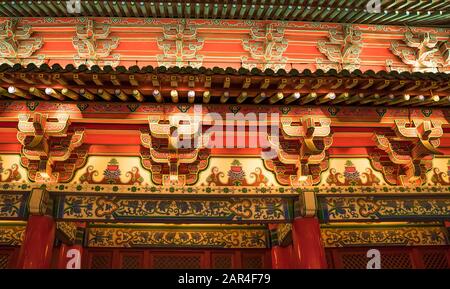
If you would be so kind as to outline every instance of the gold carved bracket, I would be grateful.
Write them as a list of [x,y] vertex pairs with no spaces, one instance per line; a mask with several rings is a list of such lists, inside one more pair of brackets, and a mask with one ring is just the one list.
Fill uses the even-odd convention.
[[440,138],[443,134],[443,130],[440,122],[431,120],[414,120],[410,123],[405,120],[396,120],[393,129],[394,134],[388,135],[375,134],[374,139],[378,149],[372,152],[370,156],[373,167],[382,172],[387,182],[394,185],[403,185],[420,186],[426,182],[426,172],[431,169],[431,161],[433,156],[443,154],[437,149],[440,143]]
[[322,40],[317,43],[319,51],[325,55],[328,61],[326,62],[320,58],[316,60],[317,64],[317,68],[325,70],[334,69],[338,71],[345,69],[351,71],[360,68],[360,55],[362,48],[362,35],[361,31],[357,30],[351,25],[343,25],[341,31],[337,29],[331,29],[329,32],[329,41]]
[[141,149],[141,153],[142,163],[144,167],[152,172],[152,179],[154,183],[166,185],[181,185],[194,184],[197,180],[198,172],[207,168],[209,157],[209,150],[205,148],[204,144],[208,142],[208,137],[202,135],[202,128],[199,122],[195,117],[186,115],[181,117],[170,117],[166,119],[160,116],[149,116],[149,130],[141,131],[141,143],[144,149]]
[[44,60],[44,55],[39,55],[34,59],[29,59],[33,54],[42,47],[43,41],[41,37],[32,37],[31,26],[27,25],[19,27],[16,19],[8,19],[0,25],[0,62],[9,64],[10,66],[18,63],[24,65],[31,63],[38,65],[42,64]]
[[84,164],[87,156],[87,151],[81,148],[84,137],[84,131],[80,129],[73,130],[69,129],[70,123],[68,115],[59,115],[55,118],[49,118],[48,115],[37,113],[32,114],[34,115],[24,114],[19,115],[18,132],[17,136],[18,140],[22,145],[21,154],[21,164],[28,169],[29,178],[33,181],[42,182],[62,182],[70,180],[75,170]]
[[326,118],[315,119],[313,118],[295,119],[291,117],[286,117],[281,119],[281,125],[280,129],[281,133],[280,137],[269,136],[269,141],[271,145],[277,152],[277,157],[274,159],[266,159],[265,164],[270,170],[274,171],[278,181],[282,184],[295,186],[302,185],[311,185],[320,183],[321,173],[328,168],[328,158],[327,149],[332,145],[331,127],[330,129],[331,120]]
[[116,54],[111,54],[112,51],[118,47],[119,39],[118,37],[109,37],[110,31],[110,24],[104,24],[96,23],[92,20],[87,20],[87,22],[76,26],[76,35],[73,39],[72,42],[78,54],[74,56],[74,61],[77,66],[84,64],[88,66],[97,65],[103,65],[119,66],[120,55]]

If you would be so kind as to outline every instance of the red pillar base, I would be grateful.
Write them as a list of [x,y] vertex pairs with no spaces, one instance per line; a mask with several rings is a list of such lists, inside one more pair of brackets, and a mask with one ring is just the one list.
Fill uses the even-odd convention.
[[51,261],[54,240],[55,238],[55,223],[52,217],[48,216],[41,216],[31,215],[28,220],[24,238],[19,257],[18,268],[29,269],[47,269],[51,267]]
[[306,218],[295,219],[292,230],[294,262],[293,263],[294,267],[300,269],[326,269],[327,266],[324,249],[321,238],[319,222],[317,218],[309,217],[304,217]]

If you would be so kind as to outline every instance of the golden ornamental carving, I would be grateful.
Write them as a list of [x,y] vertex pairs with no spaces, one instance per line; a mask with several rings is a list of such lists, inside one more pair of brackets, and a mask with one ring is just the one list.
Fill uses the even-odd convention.
[[280,137],[269,136],[269,141],[272,147],[277,151],[277,157],[274,159],[269,159],[265,160],[265,164],[270,170],[274,171],[279,182],[284,185],[311,185],[319,183],[321,173],[328,168],[328,158],[327,149],[332,145],[331,127],[330,129],[331,120],[326,118],[315,119],[310,117],[302,119],[289,117],[281,118],[281,125],[280,129],[281,133]]
[[84,130],[69,130],[70,123],[68,115],[59,115],[55,118],[49,118],[48,115],[37,113],[32,114],[34,115],[24,114],[19,115],[18,132],[17,136],[18,140],[22,145],[21,154],[21,161],[22,165],[28,168],[29,178],[34,181],[49,181],[53,182],[60,181],[66,181],[70,179],[75,169],[80,167],[84,164],[87,154],[85,150],[80,149],[84,138]]
[[111,54],[112,51],[118,47],[119,39],[118,37],[109,37],[110,31],[110,24],[104,24],[96,23],[92,20],[88,20],[87,22],[76,26],[76,35],[72,41],[74,46],[77,51],[77,55],[74,56],[74,61],[77,66],[84,64],[88,66],[96,65],[105,66],[103,65],[119,66],[120,54]]
[[360,53],[361,53],[363,44],[361,31],[357,30],[351,25],[343,25],[342,30],[332,29],[329,32],[329,41],[322,40],[318,42],[318,48],[321,53],[325,55],[328,61],[319,58],[316,60],[318,69],[328,70],[333,69],[339,71],[344,69],[352,71],[360,68]]
[[43,41],[41,37],[32,37],[32,31],[30,25],[19,26],[16,19],[5,20],[0,26],[0,62],[9,64],[10,66],[18,63],[24,65],[31,63],[38,65],[42,64],[44,60],[44,55],[38,55],[33,58],[33,54],[43,46]]
[[208,141],[208,136],[202,134],[202,127],[199,120],[196,117],[187,115],[179,118],[175,117],[149,116],[149,131],[141,131],[141,144],[145,149],[141,150],[142,163],[145,168],[149,169],[152,173],[152,179],[156,184],[171,185],[179,185],[192,184],[197,181],[199,171],[203,170],[207,167],[209,156],[209,150],[204,146]]
[[440,143],[440,138],[443,134],[443,130],[440,122],[431,120],[414,120],[410,123],[404,120],[396,120],[393,129],[393,134],[387,135],[375,134],[374,139],[379,150],[371,154],[371,160],[375,169],[382,171],[388,183],[399,185],[423,185],[426,181],[426,173],[431,167],[431,161],[433,156],[443,154],[437,149]]
[[159,38],[157,42],[158,46],[163,52],[163,55],[157,55],[158,65],[167,67],[176,66],[180,67],[189,66],[197,68],[202,66],[203,56],[196,53],[203,48],[204,42],[203,38],[197,37],[197,28],[193,26],[187,27],[181,24],[171,26],[169,25],[163,27],[163,36]]
[[242,66],[248,69],[257,68],[264,70],[269,68],[276,71],[279,69],[284,69],[287,62],[287,58],[282,56],[287,48],[288,42],[284,35],[284,27],[281,27],[274,24],[269,24],[262,28],[255,27],[250,30],[250,38],[246,39],[242,42],[244,50],[248,51],[251,57],[245,56],[242,57]]

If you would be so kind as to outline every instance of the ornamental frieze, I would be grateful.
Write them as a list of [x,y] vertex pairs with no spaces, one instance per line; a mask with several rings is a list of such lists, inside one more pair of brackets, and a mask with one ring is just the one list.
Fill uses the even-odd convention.
[[319,197],[318,201],[320,208],[321,219],[327,222],[350,221],[379,220],[379,221],[412,220],[428,220],[445,219],[450,217],[450,198],[446,197],[439,198],[435,197],[417,197],[413,196],[403,197],[397,197],[377,196],[365,197],[359,196],[357,197]]
[[[353,161],[358,161],[347,159],[343,166],[340,165],[337,165],[330,160],[330,168],[328,177],[326,178],[326,182],[328,185],[345,186],[378,186],[382,182],[380,179],[371,167],[366,167],[361,173]],[[341,171],[342,166],[344,171],[340,172]]]
[[157,43],[159,48],[162,50],[163,54],[157,56],[158,65],[168,67],[176,66],[178,67],[189,66],[197,68],[202,66],[203,59],[202,55],[196,53],[203,48],[204,42],[203,38],[197,36],[197,27],[193,26],[186,26],[186,24],[178,24],[176,25],[165,25],[163,28],[163,36],[158,38]]
[[326,118],[316,119],[312,117],[303,118],[283,117],[280,122],[281,126],[279,135],[269,135],[269,141],[277,153],[276,158],[269,158],[265,159],[265,164],[267,168],[275,173],[278,182],[283,185],[307,185],[318,184],[321,180],[321,175],[328,167],[328,155],[327,151],[332,143],[332,138],[330,126],[331,120]]
[[145,220],[150,221],[163,220],[216,221],[228,222],[237,221],[258,221],[258,222],[291,220],[292,216],[292,200],[280,198],[232,198],[220,199],[216,198],[194,199],[153,199],[144,197],[108,196],[92,196],[64,195],[59,197],[57,213],[57,218],[78,220],[82,219],[87,220],[127,221],[132,220]]
[[242,67],[246,68],[250,70],[255,67],[263,70],[268,69],[276,70],[285,68],[287,62],[287,58],[283,56],[283,55],[287,48],[288,42],[284,35],[284,27],[273,24],[267,24],[264,28],[254,27],[250,29],[250,37],[242,41],[244,50],[249,51],[249,56],[241,56],[242,63]]
[[330,41],[320,40],[317,45],[320,52],[326,56],[327,60],[319,58],[316,60],[317,64],[317,68],[327,71],[331,69],[334,69],[338,71],[343,70],[347,70],[352,71],[360,68],[360,62],[361,64],[360,56],[363,44],[361,31],[357,30],[353,25],[343,25],[341,30],[335,29],[330,29],[328,37]]
[[5,63],[11,65],[11,66],[18,63],[24,65],[32,63],[38,66],[44,62],[44,55],[32,55],[36,52],[43,46],[43,39],[40,37],[33,37],[32,29],[30,25],[19,26],[17,19],[12,18],[0,24],[0,63]]
[[212,226],[197,226],[191,225],[175,226],[167,225],[162,227],[145,225],[125,226],[116,225],[106,226],[94,225],[87,229],[86,247],[122,247],[129,248],[148,247],[157,248],[172,247],[209,248],[265,248],[269,247],[269,241],[268,231],[265,227],[257,226],[222,226],[218,227]]
[[10,193],[2,192],[0,195],[0,217],[7,219],[18,219],[26,217],[27,209],[27,205],[29,193]]
[[20,246],[22,243],[24,238],[26,226],[26,222],[2,222],[0,225],[0,245],[9,246]]
[[117,49],[119,42],[119,38],[114,36],[110,38],[110,25],[98,23],[93,20],[88,20],[84,23],[76,25],[76,36],[74,36],[72,42],[78,54],[74,56],[74,61],[76,66],[83,64],[89,66],[97,65],[101,66],[110,65],[114,67],[119,65],[120,59],[120,54],[111,54],[112,50]]
[[61,114],[54,118],[50,118],[47,114],[35,113],[33,114],[23,114],[19,115],[17,139],[22,144],[21,153],[21,163],[28,171],[28,176],[32,181],[41,182],[66,182],[71,179],[76,169],[84,165],[87,155],[87,151],[82,145],[84,137],[84,130],[80,129],[70,129],[70,123],[69,116],[65,114]]
[[325,247],[340,247],[363,246],[417,246],[440,245],[448,245],[448,241],[445,227],[433,226],[407,225],[403,226],[375,226],[369,227],[352,227],[354,228],[321,226],[321,236]]

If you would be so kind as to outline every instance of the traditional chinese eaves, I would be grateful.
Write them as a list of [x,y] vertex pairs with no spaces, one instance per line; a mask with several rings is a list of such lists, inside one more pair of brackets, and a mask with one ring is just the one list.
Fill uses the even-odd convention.
[[[56,64],[51,67],[45,64],[38,67],[32,63],[25,67],[18,64],[11,66],[4,64],[0,66],[0,92],[2,98],[25,99],[68,100],[87,100],[159,102],[221,103],[276,104],[318,104],[406,106],[450,106],[450,75],[445,73],[374,72],[370,70],[363,73],[358,70],[351,72],[344,70],[340,72],[333,70],[326,72],[319,70],[312,72],[307,69],[301,72],[294,69],[287,71],[281,69],[276,72],[269,69],[262,71],[258,69],[208,68],[144,67],[133,66],[129,68],[119,66],[114,69],[110,66],[105,66],[102,70],[98,65],[93,67],[68,65],[64,68]],[[188,97],[189,90],[196,93]]]
[[[370,13],[365,10],[368,1],[352,0],[345,1],[273,0],[254,1],[246,0],[232,1],[228,0],[218,1],[207,0],[199,1],[177,1],[81,1],[81,16],[127,17],[180,18],[215,19],[276,20],[351,23],[394,25],[403,25],[428,26],[433,25],[446,26],[450,25],[450,4],[447,0],[423,1],[405,0],[407,1],[387,0],[382,0],[381,13]],[[67,10],[65,1],[3,1],[0,7],[0,16],[9,17],[13,16],[28,17],[74,17]]]

